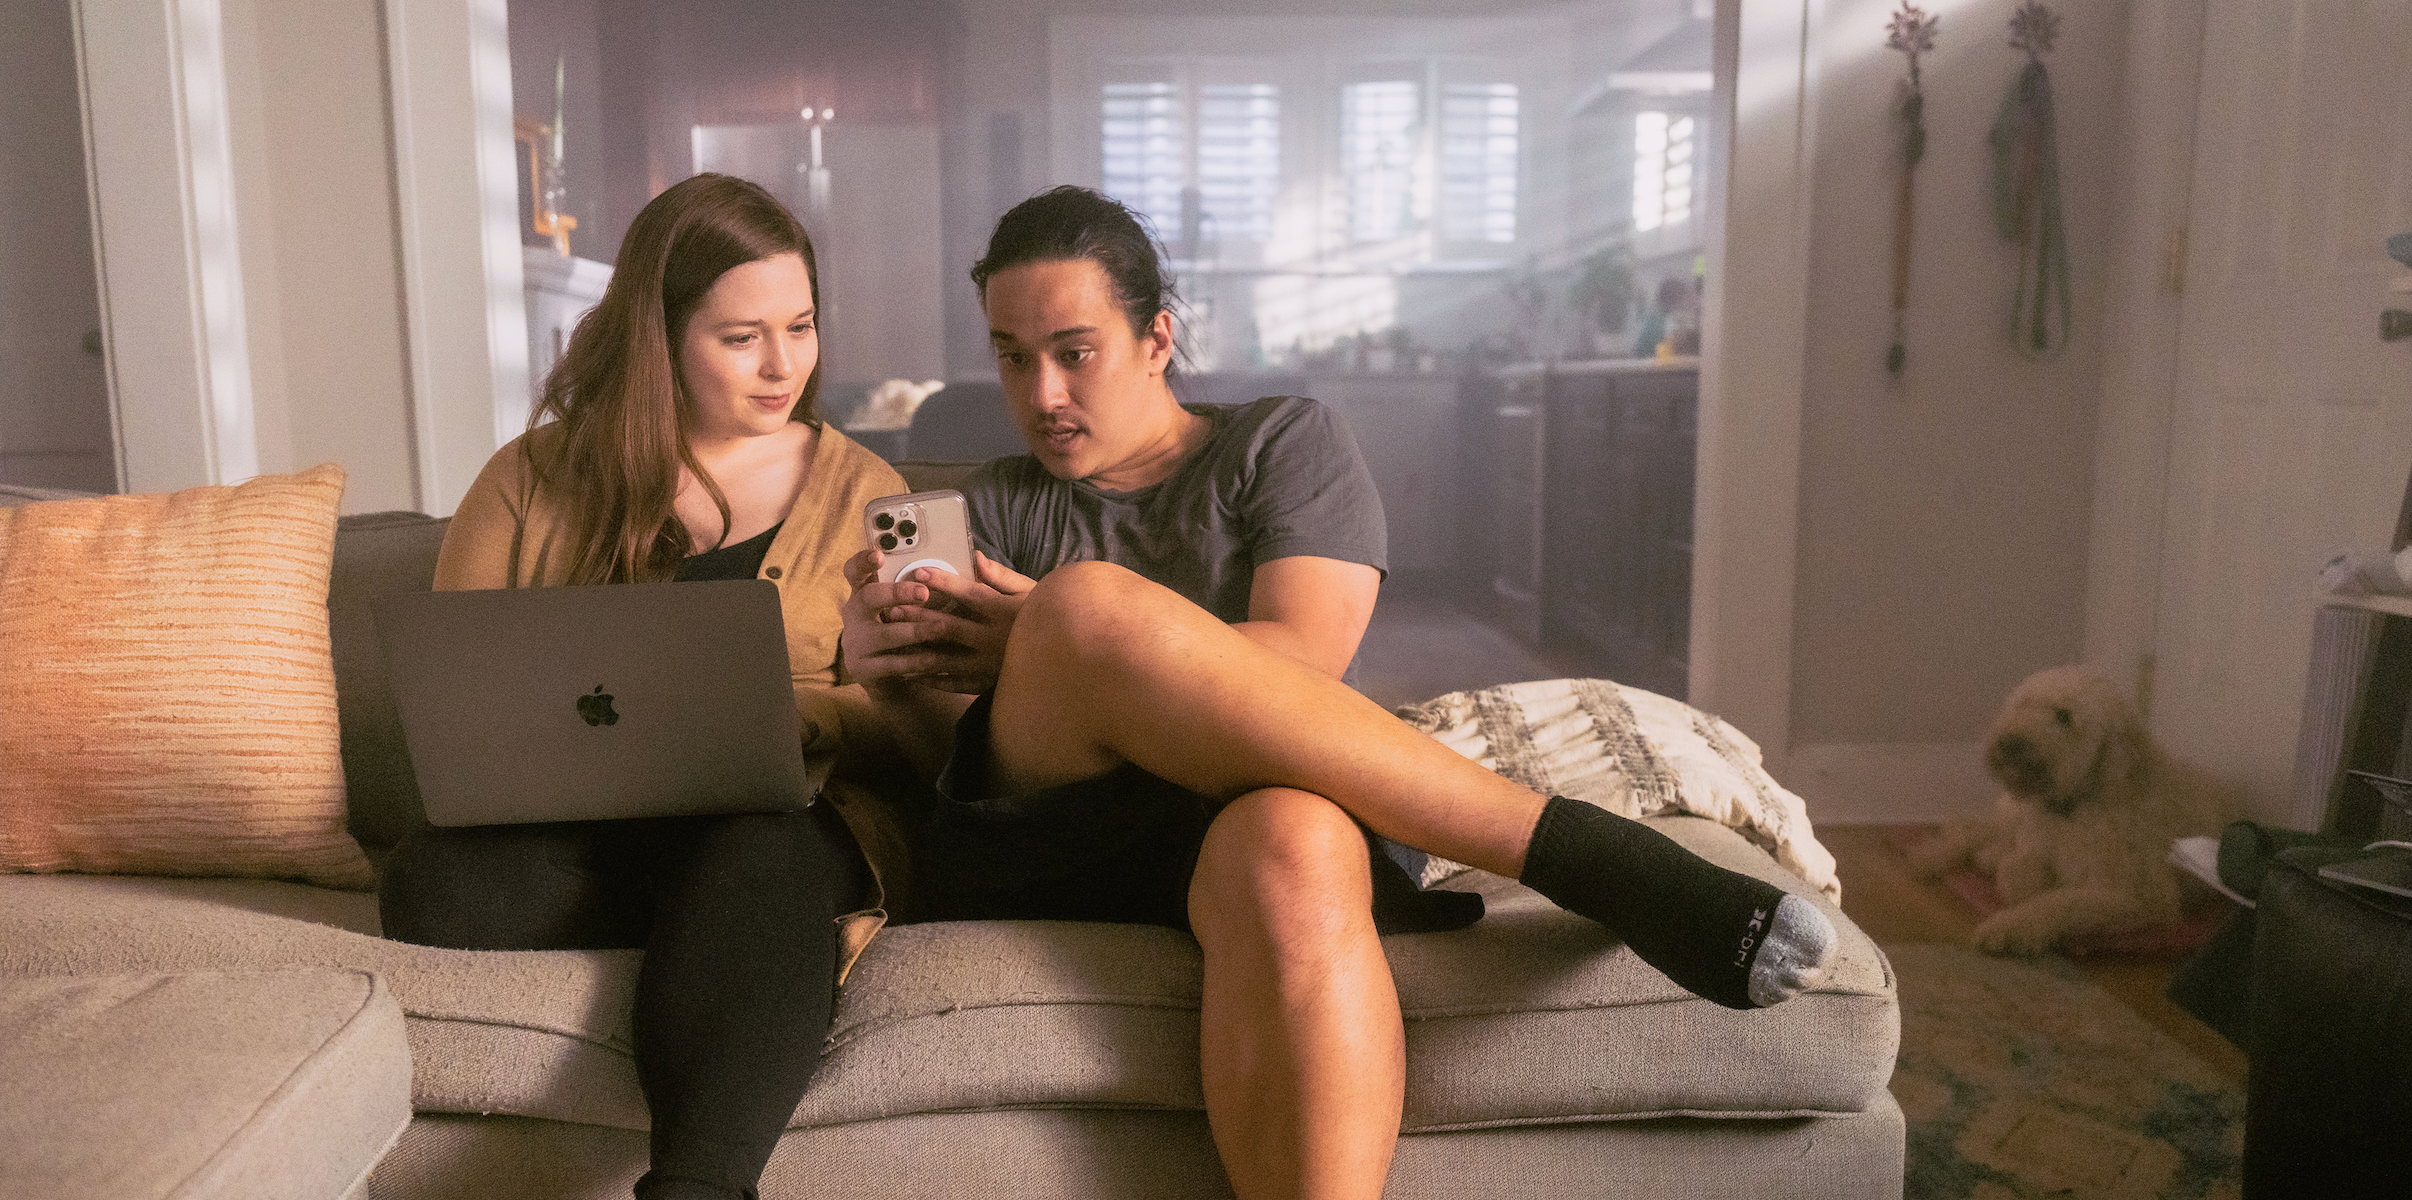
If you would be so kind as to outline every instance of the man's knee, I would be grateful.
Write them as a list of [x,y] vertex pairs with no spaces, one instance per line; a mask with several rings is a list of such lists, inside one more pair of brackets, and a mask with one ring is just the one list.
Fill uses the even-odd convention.
[[1371,888],[1367,849],[1362,832],[1346,813],[1321,796],[1286,788],[1267,788],[1245,794],[1226,807],[1207,832],[1192,883],[1190,901],[1193,925],[1205,936],[1212,930],[1242,925],[1302,936],[1336,933],[1370,921]]
[[1165,633],[1167,604],[1188,605],[1179,595],[1126,568],[1111,563],[1088,561],[1058,566],[1039,582],[1016,616],[1012,638],[1012,649],[1040,649],[1052,655],[1120,657],[1146,635]]
[[1096,561],[1066,563],[1049,572],[1033,589],[1016,619],[1017,631],[1022,621],[1035,616],[1041,620],[1069,622],[1077,629],[1128,609],[1130,593],[1147,583],[1146,579],[1119,565]]

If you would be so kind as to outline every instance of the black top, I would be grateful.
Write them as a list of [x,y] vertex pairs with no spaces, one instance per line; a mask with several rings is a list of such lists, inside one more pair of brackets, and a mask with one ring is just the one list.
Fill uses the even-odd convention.
[[675,579],[681,582],[741,580],[756,578],[781,525],[776,525],[747,540],[688,556],[681,561]]

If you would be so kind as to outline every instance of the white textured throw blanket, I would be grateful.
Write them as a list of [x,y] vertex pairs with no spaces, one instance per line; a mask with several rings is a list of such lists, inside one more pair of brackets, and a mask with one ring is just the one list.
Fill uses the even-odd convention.
[[[1767,851],[1778,863],[1839,904],[1841,890],[1832,855],[1815,838],[1802,799],[1783,788],[1761,767],[1761,750],[1751,739],[1721,719],[1664,696],[1598,679],[1560,679],[1457,692],[1395,710],[1406,721],[1477,763],[1536,791],[1590,803],[1631,818],[1682,812],[1725,824]],[[1421,881],[1427,886],[1470,869],[1436,856],[1428,863]]]

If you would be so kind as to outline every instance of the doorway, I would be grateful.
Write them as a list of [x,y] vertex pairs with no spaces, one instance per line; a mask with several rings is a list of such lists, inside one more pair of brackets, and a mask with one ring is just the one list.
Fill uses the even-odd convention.
[[32,4],[0,10],[0,111],[10,115],[0,126],[0,244],[9,248],[0,258],[0,484],[92,492],[116,492],[119,485],[101,329],[71,7],[63,4]]
[[2297,774],[2297,737],[2305,708],[2320,564],[2337,550],[2387,548],[2412,456],[2412,343],[2381,340],[2379,310],[2402,307],[2412,270],[2389,260],[2384,240],[2412,229],[2412,93],[2404,89],[2404,64],[2412,61],[2412,6],[2211,1],[2199,8],[2199,64],[2186,100],[2194,134],[2191,167],[2174,185],[2183,201],[2165,287],[2178,289],[2169,360],[2167,438],[2130,465],[2149,473],[2154,450],[2168,455],[2162,518],[2153,530],[2152,627],[2145,640],[2154,730],[2174,752],[2241,787],[2255,818],[2305,829],[2320,823],[2324,789]]

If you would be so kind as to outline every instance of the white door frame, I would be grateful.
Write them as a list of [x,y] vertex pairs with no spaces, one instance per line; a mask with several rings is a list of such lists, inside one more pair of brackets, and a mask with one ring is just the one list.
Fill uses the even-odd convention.
[[1716,61],[1717,100],[1727,116],[1727,171],[1713,174],[1707,233],[1711,287],[1705,296],[1694,528],[1689,694],[1693,704],[1721,715],[1760,743],[1769,769],[1781,776],[1789,756],[1802,404],[1806,366],[1812,166],[1814,162],[1822,0],[1718,0]]
[[[259,473],[219,0],[73,0],[94,240],[119,487],[144,492],[239,481]],[[519,244],[505,0],[385,0],[416,504],[428,513],[449,514],[496,446],[524,429],[530,402]]]
[[427,513],[450,514],[495,448],[525,430],[530,404],[526,311],[519,235],[506,0],[384,0],[394,138],[395,169],[418,500]]
[[219,0],[156,0],[146,3],[74,0],[73,18],[118,487],[123,491],[158,491],[245,479],[258,473],[224,61]]
[[2206,0],[2139,0],[2130,7],[2121,115],[2132,147],[2123,157],[2105,308],[2105,335],[2085,618],[2085,659],[2130,686],[2148,719],[2152,710],[2183,285]]

